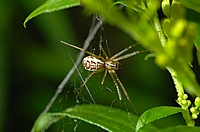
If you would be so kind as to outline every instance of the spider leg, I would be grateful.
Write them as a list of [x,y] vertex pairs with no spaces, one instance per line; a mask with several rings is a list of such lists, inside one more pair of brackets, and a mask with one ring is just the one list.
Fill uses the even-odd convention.
[[120,85],[125,95],[131,106],[135,112],[136,114],[139,118],[143,124],[144,126],[145,124],[143,120],[142,120],[138,113],[138,112],[132,102],[125,88],[119,78],[116,72],[113,70],[112,73],[113,74],[117,81]]
[[134,47],[138,45],[140,43],[135,43],[137,44],[131,45],[129,46],[116,54],[110,58],[112,60],[124,53]]
[[118,61],[131,57],[136,55],[140,53],[149,51],[151,50],[141,50],[139,51],[135,51],[131,53],[121,56],[117,58],[113,59],[113,61]]
[[104,84],[105,79],[107,75],[108,70],[105,70],[104,75],[101,82],[102,87],[107,91],[112,92],[113,92],[111,89],[107,88]]
[[83,51],[88,54],[92,56],[98,57],[98,56],[88,51],[74,45],[68,43],[61,40],[60,42],[64,44],[77,49]]
[[119,78],[117,74],[114,70],[112,70],[112,74],[113,74],[116,81],[118,82],[122,89],[124,93],[124,94],[131,105],[131,106],[137,115],[139,115],[131,100],[125,88]]
[[[101,84],[105,89],[106,87],[104,86],[104,82],[107,74],[107,70],[105,70],[104,75],[102,79]],[[106,90],[107,90],[107,89],[106,88]]]
[[[107,41],[105,40],[104,39],[102,33],[104,30],[103,25],[100,30],[101,34],[100,33],[99,47],[99,56],[101,56],[101,51],[107,60],[108,56],[110,57],[111,56],[110,52]],[[106,41],[106,47],[108,51],[108,54],[106,53],[102,45],[103,41]]]
[[113,70],[108,70],[109,73],[114,83],[117,90],[118,96],[120,103],[121,109],[122,107],[122,97],[119,86],[118,87],[117,81],[114,76],[116,75],[114,75],[115,71]]
[[[101,51],[105,57],[105,59],[108,59],[108,56],[104,49],[102,45],[103,41],[103,39],[102,35],[100,35],[99,46],[99,56],[101,56]],[[102,32],[104,30],[103,27],[102,27],[100,31]]]
[[78,96],[82,93],[84,87],[88,81],[92,76],[92,75],[96,73],[95,71],[91,73],[90,73],[86,79],[84,81],[80,88],[80,92],[76,95],[76,99],[78,100]]
[[95,71],[91,73],[90,73],[81,86],[82,90],[84,86],[92,76],[93,75],[96,73]]
[[102,37],[100,40],[99,47],[106,59],[108,58],[108,56],[103,47],[102,44],[103,40],[102,42]]

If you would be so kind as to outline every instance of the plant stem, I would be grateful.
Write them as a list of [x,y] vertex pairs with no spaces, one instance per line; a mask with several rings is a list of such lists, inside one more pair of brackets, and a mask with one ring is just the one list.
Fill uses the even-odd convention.
[[[153,23],[156,30],[158,34],[158,36],[160,40],[162,46],[164,47],[166,45],[167,41],[162,29],[161,26],[160,22],[157,15],[158,14],[154,15],[153,19]],[[184,93],[184,88],[182,87],[182,83],[177,77],[176,71],[173,71],[175,70],[171,68],[166,66],[167,69],[170,73],[174,82],[176,89],[178,93],[180,92]],[[189,109],[188,111],[188,106],[185,110],[184,108],[184,112],[182,112],[183,117],[185,120],[187,125],[190,126],[194,126],[194,122],[191,117],[190,114]]]
[[183,112],[182,113],[184,119],[185,119],[187,126],[194,126],[195,124],[194,120],[191,119],[193,118],[191,118],[189,110],[188,109]]
[[[167,68],[171,75],[176,88],[177,93],[183,93],[184,95],[184,89],[181,82],[180,82],[176,73],[173,69],[169,68]],[[178,103],[182,108],[183,109],[185,110],[182,112],[183,117],[185,120],[187,125],[190,126],[194,126],[195,124],[194,120],[192,119],[189,111],[188,108],[190,104],[187,104],[187,106],[185,106],[181,104]]]
[[154,26],[158,34],[158,36],[160,40],[162,46],[164,47],[165,46],[167,41],[166,40],[165,36],[161,27],[157,14],[153,17],[153,20]]

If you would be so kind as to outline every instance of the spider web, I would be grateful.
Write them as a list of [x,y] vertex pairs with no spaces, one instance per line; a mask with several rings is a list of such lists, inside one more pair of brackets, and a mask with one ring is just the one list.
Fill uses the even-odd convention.
[[[96,94],[96,90],[91,93],[89,88],[85,84],[84,90],[81,94],[79,98],[76,97],[77,94],[79,94],[79,89],[83,82],[85,78],[85,77],[82,76],[83,72],[78,70],[84,68],[79,68],[80,65],[79,65],[83,58],[85,54],[82,50],[80,52],[77,58],[78,58],[74,63],[74,61],[70,54],[71,53],[68,53],[71,59],[71,61],[74,65],[68,73],[64,79],[58,87],[58,88],[48,104],[44,110],[43,113],[50,112],[57,112],[62,111],[62,110],[71,106],[75,106],[77,104],[82,104],[86,103],[91,104],[96,104],[95,100],[92,94]],[[48,129],[45,131],[51,131],[52,129],[58,131],[79,131],[76,129],[85,129],[80,127],[84,126],[88,126],[91,127],[95,130],[101,131],[103,129],[97,128],[99,127],[89,125],[86,123],[75,119],[65,118],[54,124]],[[84,45],[83,49],[87,49],[98,32],[101,27],[102,27],[102,23],[98,20],[97,22],[96,19],[96,15],[94,15],[88,35],[83,44]],[[100,88],[100,92],[101,91],[105,90],[102,88]],[[99,81],[99,85],[100,87],[100,82]]]
[[[82,92],[78,98],[76,97],[79,93],[80,87],[89,73],[81,68],[78,67],[81,65],[79,65],[83,58],[85,54],[82,50],[78,55],[76,62],[68,51],[68,53],[71,59],[71,61],[74,65],[68,73],[64,79],[58,87],[54,95],[44,110],[43,113],[49,112],[49,111],[53,112],[62,111],[62,110],[78,104],[103,104],[108,105],[112,109],[113,106],[117,107],[121,107],[120,106],[116,90],[114,85],[111,79],[108,76],[105,80],[105,83],[109,82],[113,85],[106,85],[107,88],[110,89],[110,92],[106,91],[101,85],[102,76],[99,74],[94,74],[92,78],[90,78],[89,82],[84,87],[84,91]],[[94,15],[88,35],[83,44],[83,49],[87,49],[92,42],[95,37],[100,38],[102,38],[104,42],[104,46],[108,54],[108,56],[111,56],[110,50],[108,47],[108,43],[105,36],[104,31],[102,24],[103,20],[97,19],[97,15]],[[55,127],[56,131],[78,131],[79,129],[84,130],[82,127],[84,126],[90,127],[95,130],[102,131],[104,131],[102,129],[95,127],[97,126],[92,126],[86,123],[76,119],[65,118],[50,127]],[[106,95],[110,97],[106,99],[100,100],[97,101],[97,98],[101,98],[102,95]],[[124,106],[127,111],[127,116],[129,116],[128,108],[126,105],[125,99],[124,97],[123,102]],[[99,49],[99,53],[101,53],[100,47]],[[100,35],[98,35],[98,32],[100,32]],[[99,43],[99,40],[95,42]],[[99,80],[98,82],[95,80]],[[85,131],[87,131],[87,129],[85,129]]]

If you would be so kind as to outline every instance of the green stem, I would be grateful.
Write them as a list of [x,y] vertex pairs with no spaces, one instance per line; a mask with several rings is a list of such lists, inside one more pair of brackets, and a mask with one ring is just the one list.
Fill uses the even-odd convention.
[[185,119],[187,126],[194,126],[195,124],[194,120],[191,119],[193,118],[191,118],[189,110],[188,109],[182,112],[182,114],[184,119]]
[[165,46],[167,41],[164,34],[160,24],[160,22],[158,18],[157,13],[153,18],[153,20],[154,26],[158,34],[158,36],[160,40],[162,46],[164,47]]
[[177,93],[184,93],[184,89],[181,82],[179,80],[177,76],[177,74],[173,69],[169,68],[167,68],[170,73],[172,77],[173,81],[174,82]]
[[[165,46],[167,41],[162,29],[161,26],[160,22],[158,18],[157,13],[153,18],[153,23],[156,30],[158,34],[158,36],[160,40],[161,44],[164,47]],[[173,69],[166,66],[167,69],[170,73],[174,82],[176,89],[178,93],[181,92],[185,93],[184,92],[184,90],[182,86],[182,82],[177,78],[177,75],[176,71],[173,70]],[[182,112],[183,117],[185,120],[188,126],[194,126],[194,122],[191,117],[188,108],[186,108],[184,112]]]
[[[184,89],[182,85],[182,84],[178,78],[177,74],[175,73],[177,72],[170,68],[167,68],[171,75],[177,91],[177,93],[183,93],[184,95]],[[182,105],[181,106],[184,110],[182,113],[183,117],[185,120],[187,125],[190,126],[194,126],[195,124],[194,120],[192,120],[190,113],[188,109],[188,108],[190,104],[187,106],[185,106],[180,104],[178,105]]]

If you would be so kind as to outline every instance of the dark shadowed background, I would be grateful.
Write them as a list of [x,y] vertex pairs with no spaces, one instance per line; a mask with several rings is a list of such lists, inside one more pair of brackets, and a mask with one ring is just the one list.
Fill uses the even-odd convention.
[[[48,14],[44,14],[35,18],[27,23],[27,28],[23,28],[23,23],[26,17],[36,8],[41,5],[44,1],[26,0],[11,0],[2,2],[1,1],[0,8],[0,79],[0,131],[4,131],[9,132],[13,131],[24,132],[30,131],[38,115],[43,111],[55,92],[58,86],[68,72],[72,68],[73,63],[69,56],[69,52],[75,62],[79,50],[77,50],[62,44],[59,40],[63,40],[81,47],[84,40],[85,40],[92,21],[91,17],[85,17],[80,7],[70,9]],[[149,58],[146,62],[144,58],[147,53],[143,53],[120,62],[122,63],[120,70],[117,72],[120,78],[128,92],[136,108],[140,114],[146,110],[153,107],[165,105],[178,106],[176,103],[176,91],[169,73],[165,70],[159,68],[154,62],[154,58]],[[129,36],[112,26],[105,25],[103,34],[105,35],[112,55],[113,55],[128,46],[135,43]],[[112,93],[105,91],[100,84],[102,78],[102,74],[97,74],[88,83],[88,87],[90,88],[96,103],[111,106],[112,102],[114,101],[114,105],[119,106],[118,100],[113,101],[118,97],[116,92]],[[104,131],[96,127],[89,125],[83,122],[77,122],[72,119],[66,119],[61,122],[59,126],[55,125],[52,131],[56,130],[71,131],[76,127],[77,132],[86,130],[95,131]],[[180,113],[178,115],[157,121],[157,124],[162,127],[169,125],[185,124]],[[80,77],[75,73],[67,85],[69,89],[81,86]],[[70,99],[64,99],[69,96],[75,99],[76,94],[72,92],[68,93],[62,92],[62,103],[58,103],[55,107],[59,107],[63,103],[70,104]],[[114,84],[108,75],[105,83],[110,89],[115,90]],[[80,66],[80,71],[85,79],[88,73]],[[93,45],[98,44],[100,35],[96,35]],[[198,73],[198,67],[195,61],[192,68]],[[131,51],[142,49],[139,45]],[[84,97],[86,104],[88,98]],[[174,122],[168,121],[173,118]]]

